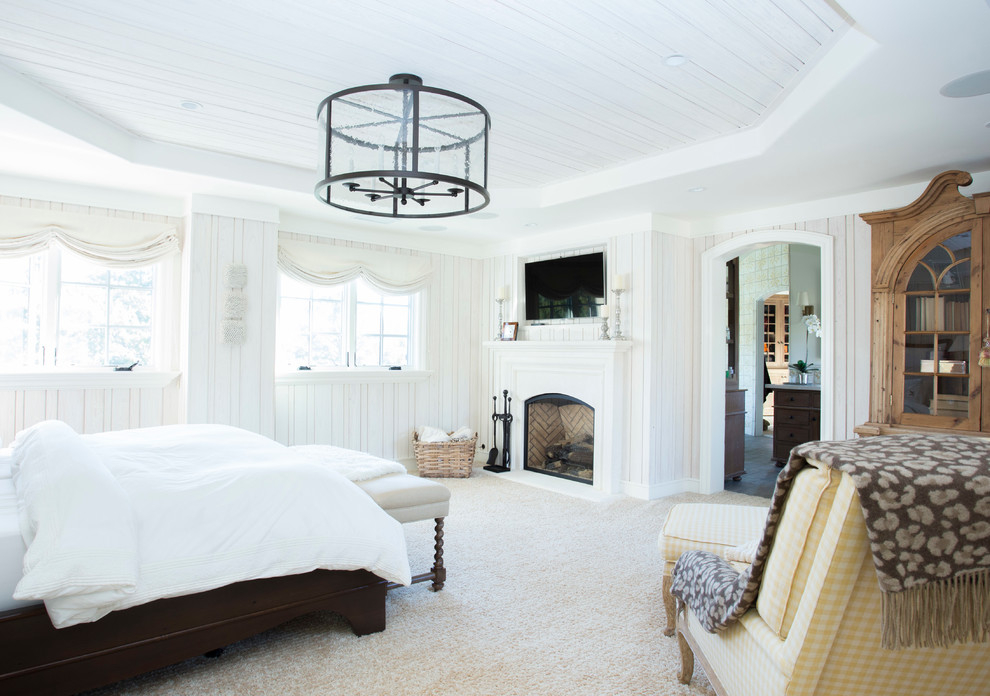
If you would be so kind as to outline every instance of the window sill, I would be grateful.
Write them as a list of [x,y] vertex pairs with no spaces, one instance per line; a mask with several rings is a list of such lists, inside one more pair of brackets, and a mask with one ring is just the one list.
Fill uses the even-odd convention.
[[112,388],[165,388],[179,377],[180,372],[166,371],[141,370],[116,372],[109,368],[99,368],[89,369],[61,369],[7,372],[0,374],[0,389],[89,389]]
[[425,381],[431,376],[432,372],[424,370],[391,370],[379,368],[357,369],[350,369],[300,370],[277,373],[275,377],[275,386],[308,384],[339,383],[408,383]]

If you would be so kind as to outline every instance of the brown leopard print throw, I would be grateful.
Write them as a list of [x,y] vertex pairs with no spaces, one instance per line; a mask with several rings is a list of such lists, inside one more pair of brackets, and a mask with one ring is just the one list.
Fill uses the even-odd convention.
[[786,496],[796,473],[812,460],[849,475],[858,491],[882,597],[882,646],[887,648],[947,646],[957,642],[986,642],[990,637],[990,440],[962,434],[911,434],[872,437],[839,442],[810,442],[795,448],[777,483],[764,532],[753,564],[744,573],[736,573],[724,560],[708,552],[694,551],[683,553],[674,568],[672,590],[680,608],[690,607],[704,628],[711,632],[722,630],[738,619],[755,600]]

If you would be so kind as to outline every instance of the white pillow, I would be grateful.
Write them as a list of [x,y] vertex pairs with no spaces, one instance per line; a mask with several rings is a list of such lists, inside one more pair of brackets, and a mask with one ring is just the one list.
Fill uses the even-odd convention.
[[12,474],[13,454],[13,450],[10,448],[0,449],[0,479],[7,478],[11,478]]

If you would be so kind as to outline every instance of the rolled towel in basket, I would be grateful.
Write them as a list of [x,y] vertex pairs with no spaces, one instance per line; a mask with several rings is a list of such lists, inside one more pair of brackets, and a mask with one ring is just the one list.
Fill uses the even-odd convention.
[[436,442],[448,442],[451,438],[448,434],[439,428],[431,426],[422,426],[419,430],[418,437],[420,442],[427,442],[431,443]]
[[475,434],[473,430],[467,426],[462,426],[450,434],[450,440],[467,440],[472,438]]

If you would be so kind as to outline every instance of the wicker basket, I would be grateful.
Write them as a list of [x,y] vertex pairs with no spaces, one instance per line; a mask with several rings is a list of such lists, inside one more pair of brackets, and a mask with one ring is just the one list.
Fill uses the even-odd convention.
[[413,434],[413,444],[419,476],[424,477],[439,477],[464,478],[470,476],[474,460],[477,437],[477,432],[472,439],[464,440],[455,440],[443,442],[419,442],[418,433]]

